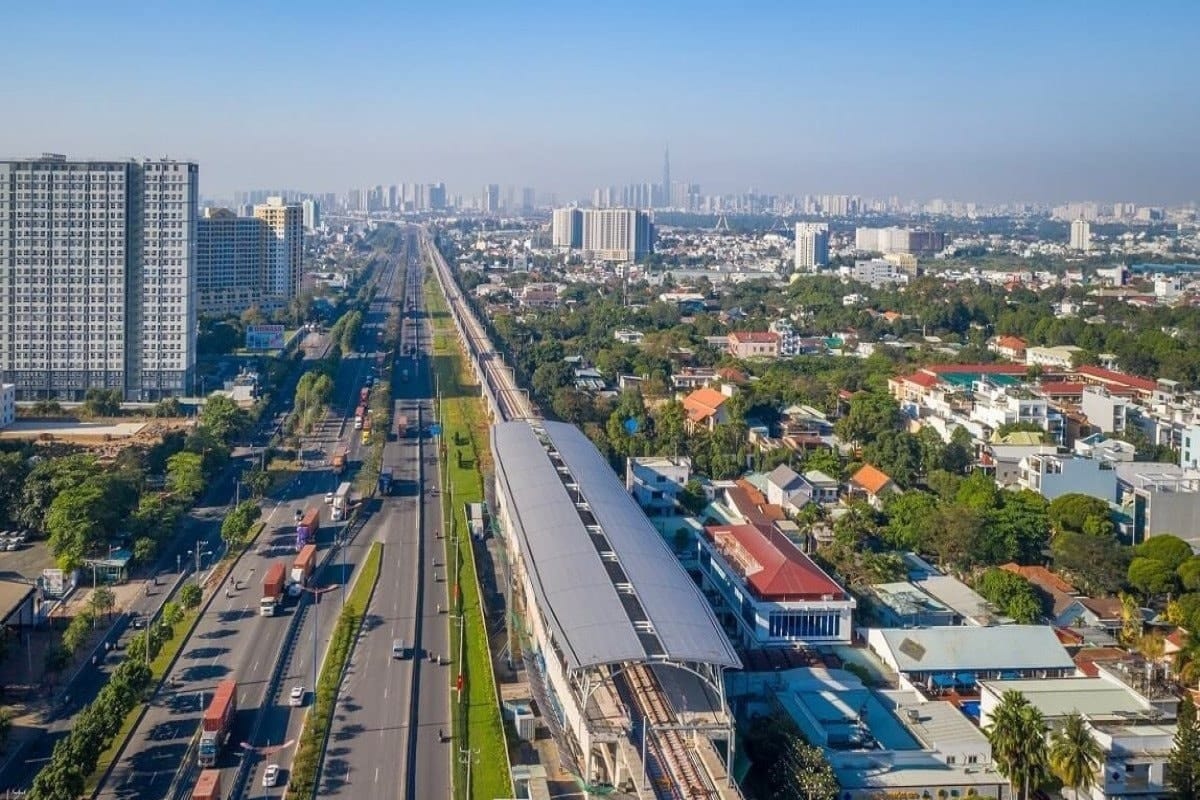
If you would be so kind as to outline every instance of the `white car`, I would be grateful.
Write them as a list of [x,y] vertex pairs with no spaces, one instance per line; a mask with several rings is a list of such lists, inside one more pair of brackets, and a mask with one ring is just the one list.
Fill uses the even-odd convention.
[[303,686],[295,686],[290,690],[289,697],[289,705],[296,707],[302,706],[306,691]]
[[277,764],[268,764],[264,772],[262,780],[262,786],[266,788],[274,787],[278,784],[280,768]]
[[334,501],[335,496],[333,492],[326,492],[324,499],[325,504],[331,505]]

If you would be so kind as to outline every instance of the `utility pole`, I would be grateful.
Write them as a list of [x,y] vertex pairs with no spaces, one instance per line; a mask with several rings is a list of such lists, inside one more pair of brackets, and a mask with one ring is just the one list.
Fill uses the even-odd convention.
[[459,748],[459,755],[460,763],[465,764],[466,768],[466,797],[471,797],[472,791],[471,775],[473,762],[479,753],[479,749]]

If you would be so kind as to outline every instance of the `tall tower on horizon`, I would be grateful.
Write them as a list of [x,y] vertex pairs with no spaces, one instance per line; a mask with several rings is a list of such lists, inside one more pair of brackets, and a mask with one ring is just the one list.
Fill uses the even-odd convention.
[[662,186],[660,198],[660,206],[665,208],[670,206],[671,196],[670,166],[669,151],[669,143],[665,148],[664,154],[663,173]]

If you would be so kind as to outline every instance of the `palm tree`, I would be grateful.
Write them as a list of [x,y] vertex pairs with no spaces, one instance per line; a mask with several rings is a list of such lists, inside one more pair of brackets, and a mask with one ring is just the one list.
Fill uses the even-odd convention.
[[1048,752],[1050,768],[1066,787],[1070,787],[1077,799],[1092,788],[1102,757],[1102,750],[1092,737],[1085,719],[1076,712],[1071,712],[1052,736]]
[[1020,692],[1010,690],[1005,692],[992,714],[992,718],[985,732],[992,748],[993,758],[999,772],[1007,778],[1014,796],[1027,798],[1031,788],[1036,788],[1044,782],[1048,769],[1044,719],[1040,711],[1032,705]]

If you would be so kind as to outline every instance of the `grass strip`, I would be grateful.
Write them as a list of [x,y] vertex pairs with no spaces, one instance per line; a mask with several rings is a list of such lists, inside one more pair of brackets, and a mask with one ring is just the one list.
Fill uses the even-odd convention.
[[[457,559],[458,612],[462,614],[463,625],[450,624],[452,658],[456,659],[460,648],[465,650],[461,671],[464,679],[465,698],[457,690],[458,670],[451,670],[454,736],[458,747],[471,749],[474,758],[469,800],[488,800],[512,793],[508,757],[502,719],[497,697],[485,622],[479,594],[471,538],[459,511],[464,504],[484,500],[481,465],[489,462],[487,447],[487,417],[477,390],[471,389],[472,375],[456,339],[445,300],[434,278],[426,283],[426,304],[434,330],[434,365],[441,393],[442,461],[448,473],[448,485],[442,493],[444,517],[449,535],[444,539],[448,557]],[[466,766],[459,757],[454,759],[454,798],[467,798]],[[450,551],[457,541],[457,553]],[[460,643],[463,629],[466,639]]]
[[[146,703],[139,703],[131,711],[126,714],[116,734],[107,748],[100,754],[95,768],[85,781],[86,794],[92,795],[96,790],[100,782],[136,727],[146,709]],[[196,610],[185,612],[179,624],[174,627],[172,636],[164,643],[150,663],[152,677],[151,684],[151,692],[156,689],[180,650],[187,641],[200,617]]]
[[298,746],[291,770],[287,796],[293,798],[308,798],[314,795],[327,735],[333,716],[344,670],[350,656],[381,569],[382,543],[375,542],[371,547],[362,564],[334,630],[315,691],[313,704],[305,719]]

